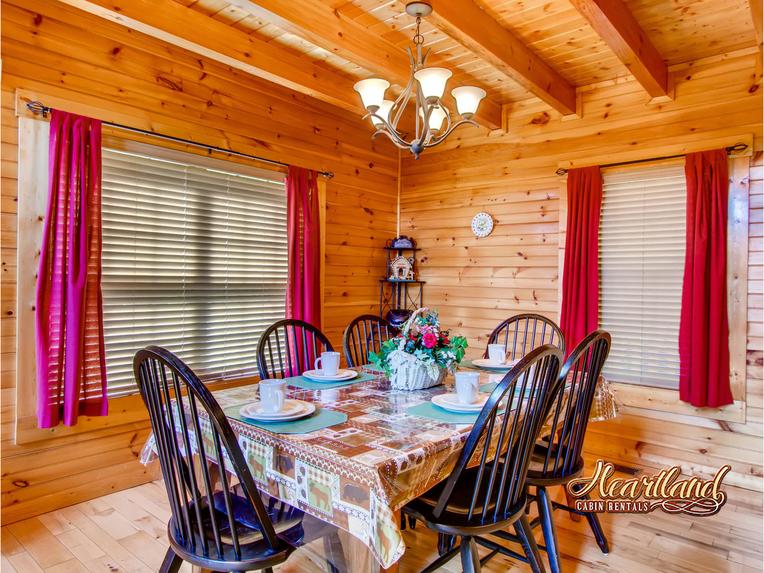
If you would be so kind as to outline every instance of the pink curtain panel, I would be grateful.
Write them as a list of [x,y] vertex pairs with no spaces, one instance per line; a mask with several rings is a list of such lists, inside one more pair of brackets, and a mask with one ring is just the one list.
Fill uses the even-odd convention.
[[49,194],[40,259],[36,297],[37,405],[39,428],[49,428],[58,424],[75,425],[79,415],[94,416],[108,414],[101,288],[101,121],[53,110],[51,117],[49,151]]

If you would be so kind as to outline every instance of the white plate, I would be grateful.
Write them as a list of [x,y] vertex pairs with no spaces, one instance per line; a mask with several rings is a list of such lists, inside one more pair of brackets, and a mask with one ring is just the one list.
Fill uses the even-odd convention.
[[266,412],[262,409],[262,405],[260,401],[253,402],[242,407],[239,412],[241,416],[250,419],[260,421],[270,421],[277,422],[296,420],[310,415],[314,412],[316,408],[314,404],[300,400],[295,400],[287,399],[284,404],[284,408],[278,412]]
[[514,360],[504,363],[498,363],[494,362],[489,359],[480,358],[482,359],[476,359],[472,361],[472,364],[480,368],[483,368],[495,370],[510,370],[516,364],[520,361],[518,360]]
[[466,404],[459,402],[458,397],[456,393],[448,393],[435,396],[431,399],[432,403],[446,410],[462,413],[476,413],[482,410],[490,394],[479,394],[477,402],[472,404]]
[[303,372],[302,376],[315,381],[325,382],[350,380],[358,376],[359,373],[356,370],[340,369],[336,375],[330,376],[325,375],[319,370],[310,370]]

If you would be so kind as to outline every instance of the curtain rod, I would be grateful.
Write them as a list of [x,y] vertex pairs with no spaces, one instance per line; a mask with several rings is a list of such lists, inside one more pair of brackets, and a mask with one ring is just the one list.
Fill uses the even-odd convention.
[[[650,162],[685,157],[686,154],[679,154],[675,155],[666,156],[628,161],[599,165],[599,167],[613,167]],[[739,143],[725,148],[728,154],[738,151],[743,151],[748,148],[748,145],[744,143]],[[556,175],[561,176],[567,174],[568,169],[563,168],[559,168],[555,171]]]
[[[260,157],[245,153],[223,148],[200,143],[194,141],[141,129],[103,120],[102,124],[127,131],[150,136],[177,143],[188,145],[207,150],[235,156],[283,167],[290,167],[287,163]],[[44,105],[38,101],[26,102],[27,109],[36,115],[41,115],[45,118],[53,109]],[[330,178],[334,178],[334,173],[329,171],[319,171],[318,174],[325,177]]]

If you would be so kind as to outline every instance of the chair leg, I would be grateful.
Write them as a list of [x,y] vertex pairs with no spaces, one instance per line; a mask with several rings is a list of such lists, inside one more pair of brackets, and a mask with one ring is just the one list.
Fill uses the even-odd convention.
[[544,486],[537,488],[537,503],[546,547],[550,566],[552,573],[560,573],[561,569],[560,561],[559,548],[553,517],[553,509],[549,493]]
[[537,544],[529,521],[527,515],[523,514],[522,516],[514,525],[516,533],[520,538],[530,566],[533,573],[545,573],[545,569],[543,565]]
[[596,513],[586,513],[585,516],[593,533],[594,533],[597,543],[603,554],[609,554],[609,544],[598,517]]
[[438,552],[441,556],[445,554],[451,550],[455,546],[456,537],[454,536],[443,533],[438,533]]
[[177,573],[182,565],[182,559],[176,555],[172,548],[168,548],[162,564],[160,568],[160,573]]
[[470,537],[463,537],[461,541],[460,552],[463,573],[480,573],[481,569],[481,565],[476,542]]

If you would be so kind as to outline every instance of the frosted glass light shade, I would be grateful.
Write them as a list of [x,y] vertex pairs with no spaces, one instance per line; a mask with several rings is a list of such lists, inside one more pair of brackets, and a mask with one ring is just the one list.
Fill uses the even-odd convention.
[[[375,114],[381,117],[389,123],[389,118],[390,112],[394,104],[393,100],[383,100]],[[371,118],[372,123],[376,126],[382,125],[383,123],[381,120],[373,116]]]
[[382,104],[384,99],[384,94],[386,90],[390,85],[388,81],[377,78],[372,78],[359,81],[354,85],[354,89],[359,93],[364,107],[371,112],[376,112]]
[[451,93],[456,101],[457,110],[460,115],[468,119],[472,117],[476,112],[481,101],[486,95],[485,90],[474,86],[462,86],[453,89]]
[[[446,117],[445,111],[440,107],[434,107],[431,112],[429,118],[428,124],[431,131],[439,131],[441,128]],[[422,110],[420,110],[420,117],[424,118],[424,114]]]
[[417,71],[414,76],[421,86],[424,97],[427,99],[441,98],[445,90],[446,83],[453,73],[449,69],[434,67],[432,68],[424,68]]

